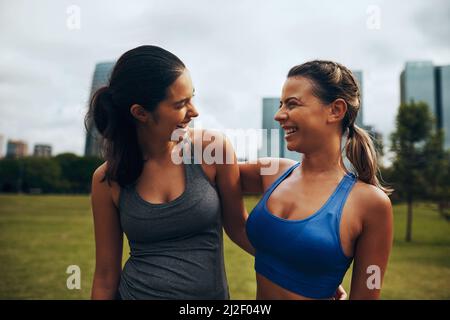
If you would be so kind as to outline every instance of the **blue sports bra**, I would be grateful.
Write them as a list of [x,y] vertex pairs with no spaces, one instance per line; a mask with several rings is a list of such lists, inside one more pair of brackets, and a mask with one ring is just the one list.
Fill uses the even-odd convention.
[[340,240],[340,223],[343,206],[356,180],[355,174],[350,173],[346,174],[328,200],[318,211],[304,219],[298,220],[290,220],[281,218],[274,215],[267,209],[266,203],[272,192],[300,163],[297,163],[280,176],[269,188],[252,211],[247,221],[246,229],[249,240],[255,249],[255,271],[271,281],[288,290],[306,297],[318,299],[331,298],[340,284],[353,259],[344,254]]

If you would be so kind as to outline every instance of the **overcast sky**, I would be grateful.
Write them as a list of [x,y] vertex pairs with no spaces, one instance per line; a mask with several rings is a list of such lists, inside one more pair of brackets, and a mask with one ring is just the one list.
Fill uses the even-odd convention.
[[[35,143],[47,143],[53,145],[53,153],[70,152],[82,155],[84,151],[85,135],[83,123],[94,67],[97,62],[115,60],[125,51],[142,44],[159,45],[179,56],[190,69],[196,91],[196,101],[202,126],[206,128],[259,128],[261,124],[261,102],[263,97],[279,96],[287,71],[294,65],[313,59],[331,59],[342,63],[351,69],[363,70],[364,122],[373,125],[387,138],[394,126],[395,115],[399,104],[399,76],[405,62],[411,60],[431,60],[436,64],[450,64],[450,1],[367,1],[363,0],[345,1],[260,0],[122,1],[34,1],[0,0],[0,135],[4,136],[4,155],[7,139],[21,139],[27,142],[31,151]],[[80,23],[77,28],[77,9]]]

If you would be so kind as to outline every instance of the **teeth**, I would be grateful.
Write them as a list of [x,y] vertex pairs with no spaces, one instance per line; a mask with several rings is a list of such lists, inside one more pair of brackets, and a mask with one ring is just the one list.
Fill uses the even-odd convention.
[[288,128],[287,130],[286,128],[286,133],[289,134],[293,133],[297,131],[297,128]]

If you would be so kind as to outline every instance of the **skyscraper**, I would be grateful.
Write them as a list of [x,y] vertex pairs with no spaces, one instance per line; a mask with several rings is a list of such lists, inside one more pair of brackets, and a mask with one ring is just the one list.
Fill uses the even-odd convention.
[[36,144],[34,147],[34,154],[32,154],[36,157],[51,157],[52,152],[52,148],[50,145],[40,144]]
[[438,127],[444,130],[444,149],[450,149],[450,65],[446,66],[436,67],[436,81],[437,103],[438,123]]
[[15,158],[19,158],[27,156],[28,147],[26,143],[26,142],[18,140],[8,140],[7,145],[7,152],[6,157]]
[[[114,65],[114,62],[104,62],[96,64],[91,87],[91,91],[89,97],[89,101],[94,93],[101,87],[108,84],[110,75]],[[86,134],[85,152],[85,156],[100,156],[100,148],[101,138],[93,123],[88,123],[88,130]]]
[[280,99],[271,97],[272,98],[263,98],[262,113],[262,129],[267,131],[263,133],[262,142],[262,147],[259,153],[259,157],[266,157],[270,156],[275,157],[282,157],[281,143],[283,138],[282,134],[282,130],[278,122],[274,121],[274,117],[279,107]]
[[259,157],[276,157],[292,159],[298,161],[300,158],[299,152],[291,151],[287,149],[284,137],[284,131],[276,120],[274,120],[275,115],[279,108],[280,104],[280,99],[271,97],[272,98],[263,98],[262,123],[262,128],[267,131],[263,135],[263,140],[262,147],[259,152]]
[[359,86],[360,92],[360,108],[355,122],[357,126],[362,127],[364,126],[363,119],[363,75],[362,71],[355,70],[353,71],[352,69],[352,72],[356,78],[357,81]]
[[436,117],[435,88],[435,73],[433,63],[430,61],[419,61],[415,62],[407,62],[404,69],[401,73],[400,79],[401,93],[401,104],[408,103],[412,101],[418,102],[421,101],[427,103],[434,117]]
[[407,62],[405,68],[402,72],[400,77],[401,103],[410,103],[411,101],[420,102],[425,102],[428,106],[432,115],[435,119],[437,128],[444,130],[444,148],[450,149],[450,66],[434,66],[431,61],[417,61],[415,62]]
[[4,136],[2,135],[0,135],[0,158],[4,157],[3,156],[4,139]]

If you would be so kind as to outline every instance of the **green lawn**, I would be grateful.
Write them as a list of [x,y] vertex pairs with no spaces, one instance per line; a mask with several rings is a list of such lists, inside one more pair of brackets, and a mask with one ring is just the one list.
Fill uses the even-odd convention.
[[[94,263],[94,240],[92,218],[88,196],[52,196],[0,195],[0,299],[89,299]],[[440,218],[433,205],[421,204],[414,207],[413,243],[404,243],[406,206],[402,205],[395,206],[395,242],[386,276],[382,295],[382,299],[450,299],[450,224]],[[232,299],[253,299],[255,295],[255,284],[252,258],[226,239],[225,244],[226,266],[231,295]],[[78,265],[81,269],[81,290],[68,290],[66,286],[66,270],[69,265]],[[249,210],[255,205],[257,198],[251,197],[245,199]],[[350,271],[344,282],[344,287],[349,290]],[[128,246],[124,246],[124,262],[128,255]]]

